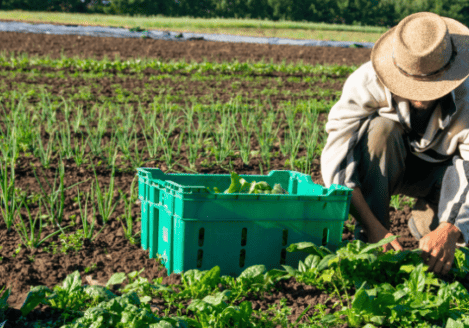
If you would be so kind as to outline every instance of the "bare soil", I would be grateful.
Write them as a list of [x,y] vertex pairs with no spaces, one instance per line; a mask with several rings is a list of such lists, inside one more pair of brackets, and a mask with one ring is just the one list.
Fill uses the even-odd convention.
[[[44,251],[43,247],[30,251],[23,247],[17,255],[13,256],[18,245],[22,243],[16,231],[7,232],[4,222],[0,221],[0,236],[1,246],[0,285],[12,287],[12,294],[8,300],[11,307],[7,313],[8,322],[6,327],[30,327],[38,320],[56,320],[60,315],[47,306],[41,304],[20,324],[13,323],[20,315],[19,310],[31,286],[45,285],[51,289],[62,282],[65,277],[78,269],[84,284],[105,284],[116,271],[128,273],[145,268],[141,276],[149,280],[164,277],[163,284],[180,285],[182,280],[178,274],[167,275],[166,269],[153,259],[149,259],[149,252],[142,249],[138,235],[133,245],[124,236],[122,224],[115,219],[124,213],[123,205],[119,205],[102,232],[94,241],[86,241],[82,249],[76,252],[60,253],[53,255]],[[371,49],[357,49],[221,43],[202,41],[175,42],[146,39],[128,39],[10,33],[0,33],[0,50],[36,55],[93,57],[99,59],[104,57],[113,58],[117,54],[121,58],[156,57],[166,60],[183,58],[196,61],[210,60],[219,61],[227,60],[252,61],[266,60],[294,62],[301,61],[312,64],[334,63],[348,65],[359,65],[369,61]],[[289,320],[293,323],[308,304],[313,305],[300,322],[309,322],[304,318],[315,314],[314,304],[326,303],[328,314],[337,311],[331,307],[338,299],[334,297],[328,301],[329,295],[313,287],[302,284],[291,278],[276,285],[272,295],[266,291],[263,299],[255,296],[238,300],[236,305],[247,299],[253,302],[254,309],[265,310],[271,304],[279,304],[282,297],[288,298],[287,305],[293,310]],[[23,156],[18,160],[16,175],[17,187],[30,192],[39,192],[39,187],[33,172],[33,167],[41,167],[39,159]],[[391,233],[399,234],[404,249],[418,248],[418,243],[409,233],[407,225],[411,210],[407,205],[402,212],[390,209],[392,221]],[[66,187],[81,181],[80,190],[89,192],[94,173],[89,168],[79,167],[72,161],[65,161]],[[66,193],[64,222],[67,226],[79,212],[78,205],[73,199],[76,195],[75,189],[71,189]],[[238,158],[233,158],[233,169],[240,174],[260,174],[259,159],[255,158],[247,166]],[[128,193],[135,172],[126,169],[116,172],[115,187]],[[199,173],[229,173],[221,166],[207,166],[202,164],[203,158],[198,158],[195,169]],[[97,174],[101,185],[109,186],[111,171],[108,167],[98,165]],[[68,89],[61,80],[48,79],[41,82],[49,84],[53,93]],[[134,233],[140,231],[140,207],[137,202],[132,209],[132,215],[135,219]],[[270,170],[285,170],[285,158],[280,156],[272,160]],[[323,184],[317,160],[310,174],[316,183]],[[151,303],[156,305],[155,310],[161,316],[167,306],[162,299],[153,299]],[[45,176],[52,182],[59,164],[56,160],[50,169],[44,169]],[[166,173],[167,169],[165,162],[156,160],[147,163],[147,167],[158,167]],[[120,81],[102,81],[103,88],[98,93],[113,94],[107,86]],[[188,167],[186,150],[185,146],[177,160]],[[343,240],[353,240],[353,233],[344,228]],[[49,226],[42,233],[42,238],[57,229]],[[104,224],[98,215],[95,231],[99,230]],[[61,244],[56,236],[44,243],[45,247],[52,241]],[[97,268],[88,274],[84,271],[95,263]],[[342,86],[334,82],[329,88],[340,90]],[[171,305],[169,315],[175,315],[177,307]],[[193,316],[191,312],[184,309],[183,314]],[[81,83],[85,81],[74,80],[68,84]],[[259,145],[252,139],[253,150]],[[80,229],[82,224],[78,219],[76,229]],[[32,208],[33,218],[38,208]],[[181,168],[176,165],[177,171],[186,172]],[[137,87],[143,81],[134,81]],[[101,159],[93,158],[95,165]],[[112,287],[115,293],[120,285]],[[246,92],[253,91],[247,85]],[[115,200],[119,197],[116,191]]]

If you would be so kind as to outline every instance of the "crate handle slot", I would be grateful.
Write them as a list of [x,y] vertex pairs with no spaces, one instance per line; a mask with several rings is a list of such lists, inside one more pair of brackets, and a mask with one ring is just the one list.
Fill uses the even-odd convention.
[[284,265],[286,262],[286,250],[284,247],[281,251],[280,265]]
[[285,229],[283,231],[282,246],[285,246],[287,244],[288,238],[288,231],[289,230]]
[[197,264],[197,268],[203,267],[202,266],[203,254],[203,250],[201,249],[199,249],[198,252]]
[[199,231],[199,238],[198,243],[199,247],[202,247],[204,242],[204,228],[200,228]]
[[322,246],[326,246],[329,240],[329,230],[328,228],[324,228],[323,233]]
[[239,264],[241,268],[244,267],[245,263],[246,250],[244,249],[243,248],[240,252],[240,260]]
[[246,246],[247,240],[247,228],[243,228],[242,231],[241,242],[241,246]]

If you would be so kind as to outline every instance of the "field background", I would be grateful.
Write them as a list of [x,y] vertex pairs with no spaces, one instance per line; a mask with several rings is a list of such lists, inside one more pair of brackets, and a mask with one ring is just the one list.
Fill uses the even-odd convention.
[[386,31],[386,27],[372,27],[319,23],[257,20],[253,19],[226,19],[218,18],[212,19],[185,17],[137,17],[94,14],[61,13],[39,12],[7,11],[0,11],[0,20],[33,23],[47,23],[69,25],[98,26],[121,27],[130,29],[138,27],[147,30],[162,30],[178,32],[186,32],[216,34],[224,34],[263,37],[273,37],[297,39],[324,40],[361,42],[376,42],[380,35]]

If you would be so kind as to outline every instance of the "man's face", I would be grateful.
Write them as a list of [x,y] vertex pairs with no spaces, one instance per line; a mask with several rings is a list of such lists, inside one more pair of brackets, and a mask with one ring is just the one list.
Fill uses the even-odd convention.
[[434,107],[436,104],[440,99],[435,99],[437,100],[428,101],[424,101],[408,100],[412,108],[419,110],[426,110]]

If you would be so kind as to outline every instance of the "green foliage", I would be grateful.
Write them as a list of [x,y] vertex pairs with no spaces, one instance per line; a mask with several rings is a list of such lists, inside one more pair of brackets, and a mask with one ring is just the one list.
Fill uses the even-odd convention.
[[5,286],[1,286],[3,287],[0,290],[0,323],[5,320],[6,316],[5,313],[7,310],[9,306],[8,302],[7,301],[11,293],[11,289],[9,288],[5,290]]
[[370,25],[388,25],[389,23],[388,17],[393,17],[393,11],[391,6],[386,6],[382,1],[378,0],[337,0],[335,3],[336,9],[339,14],[339,16],[346,24],[361,25],[359,26]]
[[[382,254],[382,246],[399,236],[391,236],[375,244],[368,245],[359,241],[354,241],[333,253],[323,247],[318,247],[314,244],[307,242],[292,244],[286,249],[290,252],[297,251],[309,253],[304,263],[300,262],[298,270],[285,266],[289,274],[304,282],[313,281],[331,287],[339,293],[338,285],[345,292],[353,286],[357,289],[350,307],[344,307],[337,313],[346,315],[349,325],[353,327],[361,327],[368,322],[366,327],[387,326],[392,325],[397,327],[408,326],[416,326],[416,323],[436,323],[451,317],[461,323],[468,318],[456,307],[451,307],[452,302],[468,302],[469,294],[465,288],[458,282],[448,284],[435,278],[433,272],[427,272],[428,266],[423,263],[419,255],[420,249],[402,252],[392,250]],[[468,259],[466,258],[467,250],[457,249],[455,256],[456,260],[450,272],[454,275],[461,277],[467,274]]]
[[406,206],[412,207],[415,205],[416,199],[412,197],[406,196],[401,197],[401,195],[392,195],[391,198],[390,202],[390,206],[395,208],[397,210],[403,210],[404,206],[408,205]]
[[[82,71],[80,74],[89,73],[97,73],[113,71],[122,72],[127,70],[131,73],[138,73],[150,68],[161,73],[180,73],[193,74],[211,72],[222,74],[242,73],[241,76],[254,76],[279,72],[293,74],[312,74],[325,75],[337,77],[346,77],[356,70],[359,66],[333,65],[315,65],[300,63],[276,63],[256,62],[252,63],[235,61],[222,63],[205,61],[200,63],[195,62],[173,61],[168,62],[153,58],[149,59],[110,60],[106,58],[99,60],[89,58],[85,59],[64,57],[59,59],[55,59],[24,56],[20,58],[14,56],[10,56],[5,53],[0,53],[0,66],[23,70],[33,69],[33,66],[38,66],[59,69],[71,68]],[[45,93],[41,97],[46,98]],[[20,97],[16,93],[15,97]],[[51,127],[56,126],[51,123]]]
[[[253,181],[250,183],[244,179],[240,177],[237,173],[231,171],[231,183],[228,189],[225,190],[224,193],[237,193],[260,194],[288,194],[288,192],[282,188],[280,184],[275,184],[273,188],[264,181],[260,182]],[[217,187],[214,187],[214,193],[221,193]],[[208,187],[206,188],[210,191]]]
[[185,294],[190,295],[191,298],[198,298],[209,293],[213,290],[220,280],[220,267],[216,266],[208,271],[200,271],[195,269],[186,271],[181,277],[183,283],[186,288],[185,290]]
[[1,9],[5,10],[16,9],[26,9],[32,11],[49,11],[72,12],[78,12],[82,13],[87,12],[87,8],[90,3],[95,2],[92,0],[48,0],[44,1],[30,0],[4,0],[1,2]]
[[128,15],[132,16],[137,15],[144,15],[142,16],[163,14],[164,15],[171,14],[171,4],[175,2],[167,0],[160,0],[156,1],[152,0],[112,0],[109,5],[104,7],[104,13],[109,14],[124,15]]
[[[398,327],[465,327],[469,322],[469,293],[459,282],[447,283],[436,278],[422,261],[419,255],[420,250],[382,252],[382,246],[398,237],[393,236],[374,244],[367,244],[360,241],[354,241],[339,249],[335,253],[322,246],[307,242],[293,244],[288,247],[289,252],[298,251],[310,254],[304,261],[300,261],[297,269],[284,265],[284,270],[274,269],[267,272],[264,265],[254,265],[243,271],[238,277],[221,276],[218,265],[207,271],[191,270],[181,273],[182,284],[178,293],[170,286],[161,285],[162,278],[155,279],[153,285],[140,276],[144,269],[127,274],[115,273],[105,286],[81,286],[81,278],[77,270],[66,278],[61,286],[56,286],[51,290],[44,286],[33,287],[27,296],[21,309],[22,314],[26,315],[41,303],[62,310],[63,328],[94,327],[198,327],[273,327],[277,324],[290,326],[286,318],[292,312],[286,305],[286,298],[280,301],[281,310],[270,308],[266,311],[254,311],[251,302],[244,301],[235,306],[236,301],[244,297],[254,297],[272,289],[278,281],[294,277],[300,282],[317,286],[326,291],[330,289],[340,297],[341,309],[333,314],[326,314],[322,305],[316,307],[321,313],[308,318],[312,327],[334,327],[341,324],[344,317],[350,327],[374,328],[383,326]],[[187,309],[193,312],[196,319],[183,316],[162,319],[152,313],[149,303],[155,296],[164,299],[168,305],[177,305],[180,299],[191,299]],[[455,264],[450,272],[456,276],[462,277],[468,273],[468,249],[456,249]],[[120,290],[122,296],[117,296],[108,289],[109,285],[120,284],[128,277],[129,283]],[[0,299],[5,304],[9,294],[8,290]],[[348,301],[346,307],[341,299],[344,293]],[[347,294],[354,286],[356,291],[352,297]],[[219,284],[226,286],[225,290],[217,291]],[[309,310],[308,306],[297,321]]]

